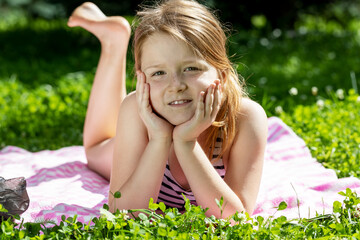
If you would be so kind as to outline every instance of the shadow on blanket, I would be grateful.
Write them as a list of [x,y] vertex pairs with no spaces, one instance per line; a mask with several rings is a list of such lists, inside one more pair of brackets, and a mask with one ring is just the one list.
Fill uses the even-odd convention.
[[50,168],[43,168],[36,170],[35,174],[31,177],[27,179],[27,187],[34,187],[44,183],[65,178],[76,178],[76,181],[80,182],[83,189],[93,193],[98,193],[102,192],[104,182],[109,183],[105,178],[99,179],[98,175],[88,169],[87,165],[79,161],[73,161],[75,162],[70,162],[62,164],[58,166]]

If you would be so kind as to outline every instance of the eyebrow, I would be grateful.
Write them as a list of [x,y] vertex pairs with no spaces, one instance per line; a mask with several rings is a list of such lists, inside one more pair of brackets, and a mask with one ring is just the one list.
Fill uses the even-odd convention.
[[[204,64],[203,63],[204,60],[200,59],[190,59],[192,60],[187,60],[180,62],[183,64],[195,63],[195,62],[200,64]],[[144,68],[143,72],[144,71],[151,68],[157,68],[162,67],[166,64],[155,64],[148,66],[145,68]]]
[[143,72],[144,71],[151,68],[158,68],[164,66],[164,64],[156,64],[148,66],[145,68],[144,68]]

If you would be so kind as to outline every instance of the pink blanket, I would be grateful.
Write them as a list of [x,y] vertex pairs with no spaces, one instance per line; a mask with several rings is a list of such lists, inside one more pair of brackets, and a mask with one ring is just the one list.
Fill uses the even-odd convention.
[[[58,223],[61,221],[61,215],[72,216],[77,214],[80,221],[87,223],[92,217],[100,214],[99,210],[107,200],[109,185],[107,181],[87,168],[85,155],[83,147],[79,146],[66,147],[55,151],[42,151],[33,153],[11,145],[0,150],[0,175],[6,179],[23,176],[27,179],[27,188],[30,199],[29,209],[22,216],[25,221],[34,221],[50,219]],[[338,179],[334,171],[325,168],[312,157],[303,140],[296,135],[291,129],[278,118],[272,116],[268,121],[269,128],[268,143],[266,150],[262,182],[254,215],[270,216],[274,214],[279,203],[284,200],[288,205],[287,209],[277,213],[274,217],[284,215],[289,218],[302,217],[312,217],[319,213],[331,213],[333,200],[343,201],[343,197],[337,192],[350,188],[360,193],[360,180],[356,178],[346,178]]]

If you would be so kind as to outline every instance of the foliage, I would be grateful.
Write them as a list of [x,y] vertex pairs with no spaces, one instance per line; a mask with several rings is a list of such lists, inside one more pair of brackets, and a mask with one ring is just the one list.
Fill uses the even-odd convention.
[[[345,27],[332,21],[328,21],[318,16],[304,15],[302,21],[297,23],[297,28],[292,31],[283,31],[275,28],[267,37],[262,37],[256,30],[245,33],[241,31],[234,32],[229,47],[232,54],[236,53],[235,62],[239,62],[238,71],[246,79],[247,87],[251,97],[261,103],[269,115],[275,114],[275,107],[281,105],[285,111],[291,112],[297,104],[310,105],[316,102],[318,95],[329,97],[329,92],[339,89],[347,90],[359,88],[356,78],[360,73],[358,66],[360,66],[360,60],[357,53],[360,52],[360,35],[358,31],[360,24],[360,19],[354,19]],[[288,93],[291,88],[296,88],[296,94]],[[316,94],[311,90],[315,87],[318,89]]]
[[[284,216],[276,217],[272,216],[266,219],[260,216],[251,217],[246,213],[237,213],[226,219],[218,219],[213,216],[207,218],[206,211],[199,206],[191,205],[189,200],[184,197],[186,202],[185,211],[182,215],[176,208],[168,208],[162,203],[156,204],[150,198],[149,209],[117,210],[113,215],[106,204],[100,211],[101,217],[95,217],[87,224],[78,221],[76,216],[67,218],[63,216],[60,224],[30,222],[18,224],[10,219],[1,223],[0,239],[110,239],[312,239],[316,238],[323,239],[358,239],[360,235],[359,229],[360,225],[360,210],[359,206],[360,198],[348,188],[345,192],[340,192],[345,198],[342,204],[336,200],[333,204],[333,214],[319,215],[313,218],[288,219]],[[282,202],[275,211],[280,211],[286,208],[286,203]]]
[[[59,80],[69,73],[81,71],[94,74],[99,57],[100,49],[100,45],[97,39],[88,32],[79,28],[68,28],[65,20],[55,20],[49,21],[41,19],[34,20],[25,18],[17,18],[9,21],[0,21],[0,44],[2,53],[0,56],[0,79],[6,79],[15,76],[23,83],[31,87],[36,87],[42,84],[47,84],[56,85]],[[128,78],[131,80],[133,64],[131,52],[129,50],[127,71],[129,75]],[[126,17],[129,22],[132,22],[133,17]]]
[[64,20],[53,21],[21,19],[8,22],[6,21],[0,21],[0,42],[2,53],[0,56],[1,69],[0,67],[0,78],[6,79],[14,76],[20,79],[21,82],[31,87],[35,87],[44,84],[56,84],[58,80],[68,73],[79,71],[93,72],[98,59],[99,47],[98,41],[92,36],[84,31],[80,31],[80,29],[74,29],[70,32]]
[[[313,15],[320,15],[340,23],[346,22],[349,18],[360,16],[359,6],[360,0],[323,0],[319,1],[301,0],[293,0],[284,2],[280,0],[271,1],[251,0],[246,0],[230,5],[228,1],[214,0],[197,0],[201,3],[211,8],[217,10],[217,13],[223,22],[229,22],[246,29],[249,29],[254,26],[250,20],[252,16],[259,15],[265,17],[267,28],[292,28],[302,13],[310,13]],[[0,0],[0,14],[7,15],[14,12],[31,17],[39,17],[47,19],[54,19],[69,16],[76,7],[85,1],[79,0]],[[139,4],[150,5],[160,1],[146,0],[119,1],[104,0],[92,0],[108,15],[134,15],[139,8]]]
[[[338,89],[346,92],[351,88],[357,89],[356,76],[360,76],[358,69],[360,62],[356,54],[359,50],[360,35],[357,30],[360,25],[360,20],[353,19],[344,27],[331,22],[326,22],[319,17],[304,16],[294,32],[283,32],[276,28],[268,38],[260,38],[256,31],[245,32],[239,31],[231,38],[230,53],[243,54],[234,61],[241,60],[238,70],[247,80],[247,86],[251,97],[262,105],[269,116],[276,115],[283,111],[287,114],[279,115],[306,141],[314,156],[326,166],[335,169],[339,176],[360,176],[356,159],[359,159],[358,142],[356,135],[358,127],[356,116],[358,109],[355,100],[338,100],[331,97]],[[48,21],[40,20],[32,21],[20,18],[9,22],[0,21],[0,44],[4,53],[0,57],[0,122],[0,148],[9,145],[15,145],[33,151],[45,149],[55,149],[66,146],[82,144],[82,130],[88,98],[99,54],[99,45],[97,40],[87,32],[78,28],[68,29],[64,20]],[[128,55],[127,84],[128,91],[134,90],[132,54],[130,50]],[[325,108],[319,111],[316,102],[330,97]],[[339,131],[330,131],[327,126],[338,126]],[[26,45],[22,39],[27,39]],[[323,119],[330,121],[326,123]],[[355,95],[349,98],[354,99]]]
[[360,97],[356,94],[354,90],[350,90],[347,96],[341,91],[334,92],[332,100],[319,98],[316,104],[309,106],[297,105],[291,115],[283,111],[279,116],[302,138],[310,148],[313,156],[326,167],[334,169],[339,177],[351,176],[360,177],[360,145],[360,124],[359,120],[360,104]]
[[71,74],[59,81],[58,86],[44,85],[30,91],[22,84],[14,78],[7,81],[0,81],[0,104],[2,107],[0,111],[0,133],[1,137],[0,142],[0,146],[11,145],[17,145],[25,148],[31,151],[47,148],[51,148],[55,149],[64,144],[77,145],[82,145],[82,129],[90,88],[90,84],[85,81],[90,78],[85,78],[81,72],[77,74]]
[[38,1],[30,0],[0,0],[0,13],[2,13],[2,17],[7,18],[12,14],[16,13],[15,14],[29,17],[30,16],[40,16],[44,18],[50,19],[58,17],[65,17],[65,11],[64,7],[60,4],[51,4],[43,0],[36,0]]
[[[261,29],[235,32],[231,39],[230,55],[239,54],[236,60],[241,60],[237,70],[245,77],[251,97],[262,104],[269,116],[278,115],[304,139],[315,157],[327,167],[334,168],[339,176],[359,176],[360,143],[358,114],[360,109],[360,99],[356,91],[358,84],[355,76],[360,76],[358,53],[360,49],[359,19],[351,19],[345,22],[333,21],[317,16],[303,14],[294,31],[275,29],[265,38]],[[99,53],[99,44],[95,38],[81,29],[68,29],[64,20],[29,20],[20,14],[13,17],[9,15],[0,22],[0,44],[2,52],[0,56],[0,148],[9,145],[16,145],[32,151],[58,148],[71,145],[80,145],[82,141],[82,127],[93,77]],[[343,203],[335,202],[333,206],[334,213],[309,219],[288,219],[284,216],[266,219],[260,216],[252,218],[240,212],[225,220],[207,217],[203,208],[187,204],[184,215],[174,209],[166,209],[164,205],[150,202],[149,209],[122,211],[111,214],[106,206],[101,210],[102,216],[95,218],[88,224],[77,222],[76,216],[65,219],[57,226],[50,222],[38,223],[18,223],[12,219],[1,222],[0,239],[78,239],[99,238],[198,239],[325,239],[360,238],[359,227],[359,199],[354,192],[347,190],[342,195],[346,197]],[[131,51],[128,52],[127,90],[134,90]],[[253,18],[253,24],[260,28],[266,24],[267,19],[260,15]],[[282,202],[276,210],[280,211],[287,206]],[[137,216],[129,219],[129,213]],[[237,223],[232,227],[231,220]],[[218,204],[221,210],[222,200]],[[5,211],[1,205],[0,211]]]
[[[3,52],[0,56],[0,137],[0,149],[6,145],[16,145],[32,151],[37,151],[43,149],[55,149],[66,146],[82,144],[82,132],[88,99],[99,52],[99,45],[96,39],[86,32],[79,29],[73,29],[70,33],[65,21],[50,21],[40,20],[32,21],[20,18],[13,22],[0,22],[0,44]],[[134,82],[128,76],[128,91],[133,90]],[[128,73],[132,74],[132,66],[131,61],[128,67]],[[27,44],[23,44],[23,39],[27,39]]]

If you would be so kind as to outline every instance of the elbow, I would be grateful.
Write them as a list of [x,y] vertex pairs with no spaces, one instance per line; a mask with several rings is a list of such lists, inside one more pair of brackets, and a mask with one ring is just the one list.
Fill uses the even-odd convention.
[[109,193],[108,201],[109,211],[113,213],[117,212],[116,211],[115,207],[115,203],[113,202],[115,202],[115,198],[110,194],[112,193]]
[[224,202],[221,209],[217,206],[213,206],[211,209],[210,207],[206,213],[206,217],[214,216],[219,219],[225,219],[233,216],[234,214],[239,213],[248,213],[250,217],[253,214],[254,208],[253,206],[248,206],[244,205],[240,200],[238,201],[232,203],[232,205],[229,201],[228,203]]
[[244,205],[244,209],[243,211],[248,213],[250,217],[251,216],[252,216],[254,212],[256,203],[256,201],[250,201],[249,203],[245,204]]
[[218,219],[226,219],[233,216],[234,214],[244,212],[246,211],[247,212],[241,205],[241,207],[237,207],[229,206],[224,205],[222,209],[219,209],[218,206],[211,208],[208,209],[205,214],[207,217],[215,216]]
[[220,210],[214,211],[216,212],[207,211],[205,215],[208,217],[214,216],[218,219],[227,219],[234,220],[233,216],[240,213],[245,214],[245,212],[248,213],[249,216],[252,216],[252,210],[251,212],[244,209],[239,209],[237,210],[227,210],[229,211],[224,210],[221,214]]
[[87,159],[87,165],[90,170],[95,171],[96,171],[96,168],[94,164],[94,160],[93,162],[92,159],[91,148],[87,147],[84,147],[85,151],[86,161]]
[[112,158],[112,154],[110,153],[105,153],[105,155],[103,151],[107,149],[99,149],[99,148],[95,146],[96,147],[85,147],[85,154],[87,162],[87,166],[91,171],[95,172],[104,178],[109,181],[110,180],[111,170]]

